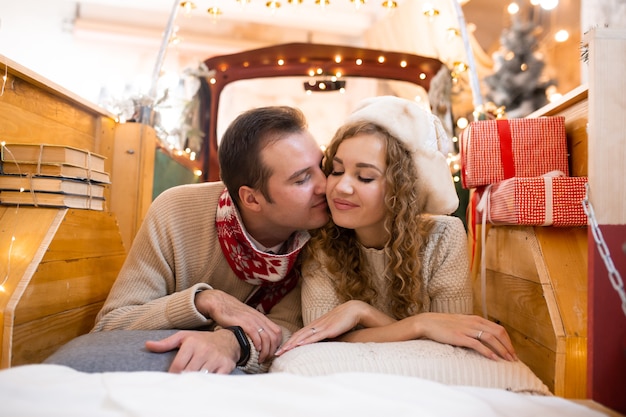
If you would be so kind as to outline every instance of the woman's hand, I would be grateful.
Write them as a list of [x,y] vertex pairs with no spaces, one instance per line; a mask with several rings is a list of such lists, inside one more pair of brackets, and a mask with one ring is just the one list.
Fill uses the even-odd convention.
[[484,356],[494,360],[501,358],[511,361],[518,360],[509,336],[505,328],[498,324],[478,316],[474,315],[439,313],[422,313],[403,320],[412,322],[417,334],[421,337],[442,343],[470,348],[475,350]]
[[339,305],[329,312],[315,320],[296,332],[280,347],[276,353],[276,357],[298,346],[317,342],[322,340],[335,338],[344,334],[352,330],[359,325],[366,327],[374,327],[383,326],[395,322],[395,320],[366,303],[362,301],[352,300]]

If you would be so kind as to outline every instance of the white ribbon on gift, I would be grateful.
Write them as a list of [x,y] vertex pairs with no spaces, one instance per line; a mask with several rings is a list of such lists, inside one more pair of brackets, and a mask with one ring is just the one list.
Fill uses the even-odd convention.
[[[487,220],[491,221],[491,204],[490,199],[491,189],[494,184],[486,186],[480,199],[476,207],[476,212],[481,213],[481,264],[480,271],[481,293],[481,300],[483,315],[488,320],[486,296],[486,263],[485,259],[486,229]],[[553,211],[554,207],[553,200],[553,185],[552,178],[556,177],[567,176],[561,171],[555,170],[547,173],[542,176],[545,182],[545,196],[546,212],[543,226],[550,226],[553,222]]]

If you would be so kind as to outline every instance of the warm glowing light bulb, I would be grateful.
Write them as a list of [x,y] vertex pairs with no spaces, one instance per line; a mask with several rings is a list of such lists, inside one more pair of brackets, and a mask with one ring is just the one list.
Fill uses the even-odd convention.
[[192,10],[196,8],[196,6],[193,2],[189,1],[184,1],[180,3],[180,5],[183,9],[184,14],[188,16],[189,15],[191,14]]
[[551,10],[557,7],[559,2],[558,0],[540,0],[539,5],[545,10]]
[[564,42],[568,40],[569,39],[569,35],[568,31],[563,29],[556,32],[556,33],[554,36],[555,41],[558,42]]
[[459,117],[461,118],[457,119],[457,123],[456,123],[458,128],[463,129],[467,127],[469,123],[467,118],[463,117]]
[[507,12],[512,15],[516,14],[518,13],[520,9],[518,4],[514,2],[512,3],[510,3],[507,8]]

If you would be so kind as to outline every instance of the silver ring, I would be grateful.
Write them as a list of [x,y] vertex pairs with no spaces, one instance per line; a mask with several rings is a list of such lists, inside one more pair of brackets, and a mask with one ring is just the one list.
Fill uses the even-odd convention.
[[258,329],[258,332],[259,334],[263,332],[264,331],[264,327],[263,329],[262,327]]
[[314,326],[313,328],[312,326],[311,330],[314,335],[317,331]]
[[483,330],[479,331],[479,332],[476,337],[476,339],[480,341],[481,339],[482,333],[483,335]]
[[203,368],[203,369],[200,370],[200,372],[204,374],[208,374],[209,373],[208,369]]

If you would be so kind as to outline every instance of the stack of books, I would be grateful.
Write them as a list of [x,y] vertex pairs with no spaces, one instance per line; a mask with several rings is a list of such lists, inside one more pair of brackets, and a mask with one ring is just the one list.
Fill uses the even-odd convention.
[[11,205],[23,205],[76,208],[81,209],[104,210],[104,189],[110,182],[110,177],[104,168],[104,157],[85,150],[66,146],[42,144],[4,144],[1,148],[0,183],[0,204]]

